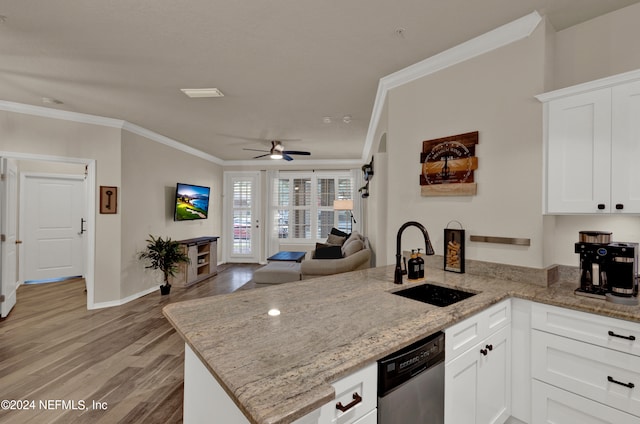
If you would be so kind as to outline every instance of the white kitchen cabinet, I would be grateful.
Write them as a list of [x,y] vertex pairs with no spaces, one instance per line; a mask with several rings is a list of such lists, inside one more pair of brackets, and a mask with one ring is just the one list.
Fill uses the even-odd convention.
[[541,95],[537,98],[545,103],[545,118],[546,128],[544,157],[545,167],[545,213],[557,214],[640,213],[640,189],[635,182],[640,178],[640,171],[636,165],[640,159],[640,80],[640,70]]
[[640,381],[640,359],[636,337],[640,330],[640,324],[552,306],[534,303],[532,307],[532,326],[531,351],[533,384],[532,407],[532,424],[549,423],[640,423],[640,394],[638,388]]
[[593,401],[539,381],[534,380],[532,389],[533,393],[532,410],[533,424],[639,424],[639,418]]
[[[183,420],[184,424],[196,424],[208,422],[226,424],[246,424],[250,422],[206,367],[189,346],[185,344],[184,393]],[[377,420],[377,363],[374,363],[337,381],[332,384],[337,397],[323,406],[295,421],[294,424],[375,424]],[[349,408],[343,412],[336,407],[337,403]],[[354,402],[356,394],[360,401]],[[352,407],[348,407],[350,403],[354,403]]]
[[[335,399],[329,402],[317,410],[294,422],[294,424],[373,424],[377,422],[377,362],[337,381],[332,384],[336,395]],[[340,410],[336,405],[341,404],[346,410]]]
[[[446,338],[445,346],[450,345],[450,356],[445,359],[445,423],[450,424],[466,423],[481,424],[491,424],[504,423],[511,415],[511,348],[510,301],[506,300],[484,311],[445,330]],[[474,345],[464,344],[465,340],[475,340]]]
[[446,329],[445,356],[445,361],[449,362],[479,343],[501,328],[509,324],[511,320],[511,300],[508,299],[491,306],[485,310]]
[[613,110],[612,119],[612,172],[611,201],[614,208],[620,205],[624,208],[619,211],[624,211],[636,213],[640,211],[640,169],[638,165],[640,161],[640,81],[612,87],[612,106]]
[[499,423],[504,423],[510,415],[511,382],[510,363],[510,326],[506,326],[500,330],[449,363],[445,365],[445,423],[451,424],[460,423],[490,424]]

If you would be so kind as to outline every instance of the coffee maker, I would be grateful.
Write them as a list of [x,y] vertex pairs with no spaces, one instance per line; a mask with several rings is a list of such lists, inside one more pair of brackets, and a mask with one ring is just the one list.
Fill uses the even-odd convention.
[[637,281],[639,244],[633,243],[611,242],[611,232],[581,231],[579,241],[575,246],[575,253],[580,254],[580,287],[574,292],[578,295],[600,298],[616,303],[629,304],[633,305],[638,304],[638,286]]

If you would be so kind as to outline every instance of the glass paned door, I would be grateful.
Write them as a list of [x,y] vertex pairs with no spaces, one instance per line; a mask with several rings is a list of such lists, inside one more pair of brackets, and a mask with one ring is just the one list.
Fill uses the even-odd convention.
[[228,238],[231,242],[228,246],[228,255],[231,262],[259,262],[260,241],[258,207],[259,203],[258,194],[258,186],[259,176],[251,173],[229,173],[227,180],[227,192],[230,199],[228,206],[230,226],[228,230]]

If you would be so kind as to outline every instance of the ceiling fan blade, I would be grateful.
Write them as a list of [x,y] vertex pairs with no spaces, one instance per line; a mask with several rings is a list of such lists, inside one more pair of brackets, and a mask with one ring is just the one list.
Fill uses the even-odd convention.
[[252,159],[262,158],[263,157],[270,156],[270,153],[266,153],[266,154],[256,156]]
[[286,161],[291,161],[295,159],[293,158],[287,154],[285,153],[287,152],[283,152],[283,159],[288,160]]
[[312,153],[305,151],[294,151],[286,150],[282,152],[282,153],[290,155],[309,155]]
[[255,149],[247,148],[243,148],[243,150],[249,151],[266,152],[270,152],[270,151],[262,149]]

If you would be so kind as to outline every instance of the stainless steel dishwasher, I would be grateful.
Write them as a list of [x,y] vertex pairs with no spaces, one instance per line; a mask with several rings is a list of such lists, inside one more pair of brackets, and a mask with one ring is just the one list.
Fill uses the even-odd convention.
[[444,424],[444,333],[438,332],[403,349],[378,361],[378,424]]

